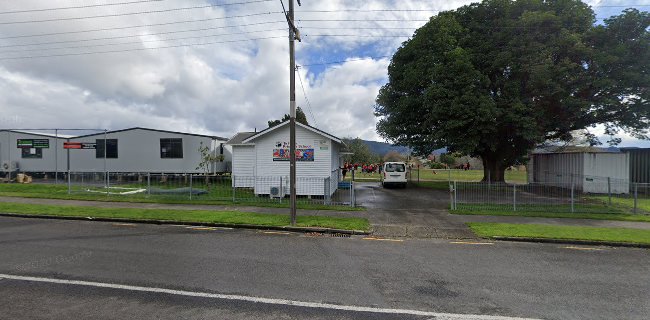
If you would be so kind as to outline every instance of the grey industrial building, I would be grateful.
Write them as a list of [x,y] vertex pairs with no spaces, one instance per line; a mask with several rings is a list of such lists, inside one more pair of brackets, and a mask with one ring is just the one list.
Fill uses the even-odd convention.
[[[209,169],[211,173],[230,171],[231,154],[224,144],[228,139],[222,137],[164,130],[135,127],[127,129],[110,131],[80,136],[66,136],[62,137],[48,134],[10,130],[0,130],[0,162],[4,173],[17,171],[43,175],[69,171],[74,172],[116,172],[191,173],[202,172],[197,167],[201,161],[200,146],[207,146],[212,154],[221,158],[210,165]],[[71,142],[83,143],[96,147],[91,149],[64,149],[64,144]]]

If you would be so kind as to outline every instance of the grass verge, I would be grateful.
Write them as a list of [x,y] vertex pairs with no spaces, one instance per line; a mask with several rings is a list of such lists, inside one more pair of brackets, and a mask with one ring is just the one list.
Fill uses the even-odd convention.
[[[0,203],[0,212],[21,214],[66,217],[81,217],[147,220],[156,220],[197,223],[217,223],[282,227],[290,225],[289,215],[269,214],[233,211],[182,210],[170,210],[127,208],[103,208],[74,206],[40,205],[13,203]],[[367,231],[370,229],[368,219],[349,217],[297,216],[297,227],[315,227]]]
[[559,212],[553,212],[551,207],[548,211],[516,211],[498,210],[494,211],[490,210],[468,210],[466,209],[450,210],[450,213],[464,215],[479,215],[502,216],[538,217],[547,218],[566,218],[583,219],[606,220],[624,221],[645,222],[650,222],[650,215],[627,214],[614,210],[610,213],[581,213]]
[[[259,197],[242,197],[241,200],[232,201],[232,195],[225,195],[221,196],[212,194],[199,196],[195,196],[190,200],[188,196],[176,195],[177,196],[161,195],[154,195],[148,196],[143,194],[129,195],[114,195],[98,194],[78,193],[68,194],[67,185],[33,184],[0,184],[0,196],[30,198],[95,201],[112,202],[149,203],[172,204],[215,205],[230,205],[264,207],[285,208],[289,208],[289,203],[286,199],[282,202],[275,200],[266,199]],[[298,199],[297,209],[316,210],[359,211],[364,211],[366,208],[357,207],[317,204],[308,202],[302,202]]]
[[586,219],[601,220],[629,221],[646,222],[650,222],[650,216],[644,215],[622,213],[618,212],[606,213],[579,213],[544,211],[505,211],[477,210],[458,209],[448,211],[453,214],[473,215],[484,216],[502,216],[525,217],[550,218]]
[[641,244],[650,244],[650,230],[618,228],[598,228],[594,227],[562,226],[527,224],[482,223],[468,223],[469,226],[478,236],[487,238],[500,237],[535,238],[551,239],[574,240],[596,241]]

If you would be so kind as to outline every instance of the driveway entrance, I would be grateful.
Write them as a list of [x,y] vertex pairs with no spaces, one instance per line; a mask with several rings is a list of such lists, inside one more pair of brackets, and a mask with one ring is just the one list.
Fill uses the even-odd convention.
[[379,182],[356,182],[356,196],[357,204],[367,208],[369,219],[375,234],[379,236],[400,237],[431,238],[450,238],[454,239],[475,238],[475,236],[459,217],[449,214],[448,210],[450,202],[449,195],[447,191],[415,187],[410,185],[406,188],[383,188]]

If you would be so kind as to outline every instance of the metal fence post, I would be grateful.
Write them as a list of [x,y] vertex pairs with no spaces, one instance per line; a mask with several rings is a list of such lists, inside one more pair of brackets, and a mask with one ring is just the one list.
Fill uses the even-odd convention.
[[638,184],[640,183],[634,183],[634,212],[635,214],[638,213]]
[[454,210],[457,210],[458,208],[458,183],[457,185],[456,180],[454,180]]
[[574,213],[575,211],[575,182],[572,178],[571,181],[571,212]]
[[607,177],[608,195],[608,203],[610,207],[612,205],[612,201],[611,184],[611,178],[609,177]]
[[232,199],[233,203],[235,202],[235,198],[236,182],[236,176],[233,175],[231,178],[232,178]]
[[282,176],[279,177],[280,181],[279,189],[281,196],[282,197],[278,197],[280,203],[281,202],[282,202],[283,197],[284,199],[284,194],[283,183]]
[[151,193],[151,182],[150,177],[151,179],[150,175],[152,174],[148,173],[147,174],[147,195],[150,195]]
[[192,196],[193,182],[193,176],[194,175],[190,174],[189,185],[189,199],[192,200]]
[[513,211],[517,211],[516,200],[516,184],[513,184]]
[[67,175],[68,189],[68,194],[71,194],[71,173],[68,169]]
[[329,177],[325,177],[323,180],[323,196],[324,204],[328,205],[329,203],[328,199],[329,191],[329,182],[330,178]]

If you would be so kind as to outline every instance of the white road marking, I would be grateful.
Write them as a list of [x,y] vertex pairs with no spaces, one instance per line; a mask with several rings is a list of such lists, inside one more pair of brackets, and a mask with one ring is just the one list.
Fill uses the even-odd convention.
[[602,251],[605,249],[601,248],[586,247],[570,246],[566,246],[561,248],[568,249],[578,250],[591,251]]
[[494,243],[488,242],[477,242],[459,241],[453,241],[449,243],[452,244],[460,244],[477,245],[494,245]]
[[217,299],[243,301],[248,302],[311,308],[315,308],[357,312],[363,312],[385,314],[402,314],[434,317],[434,319],[457,320],[537,320],[532,318],[527,318],[500,316],[465,314],[442,313],[407,309],[396,309],[356,306],[299,301],[284,299],[265,298],[248,296],[210,293],[179,290],[151,287],[136,286],[96,282],[38,277],[23,276],[4,274],[0,274],[0,279],[4,278],[12,280],[49,283],[124,290],[131,291],[157,293],[184,296]]

